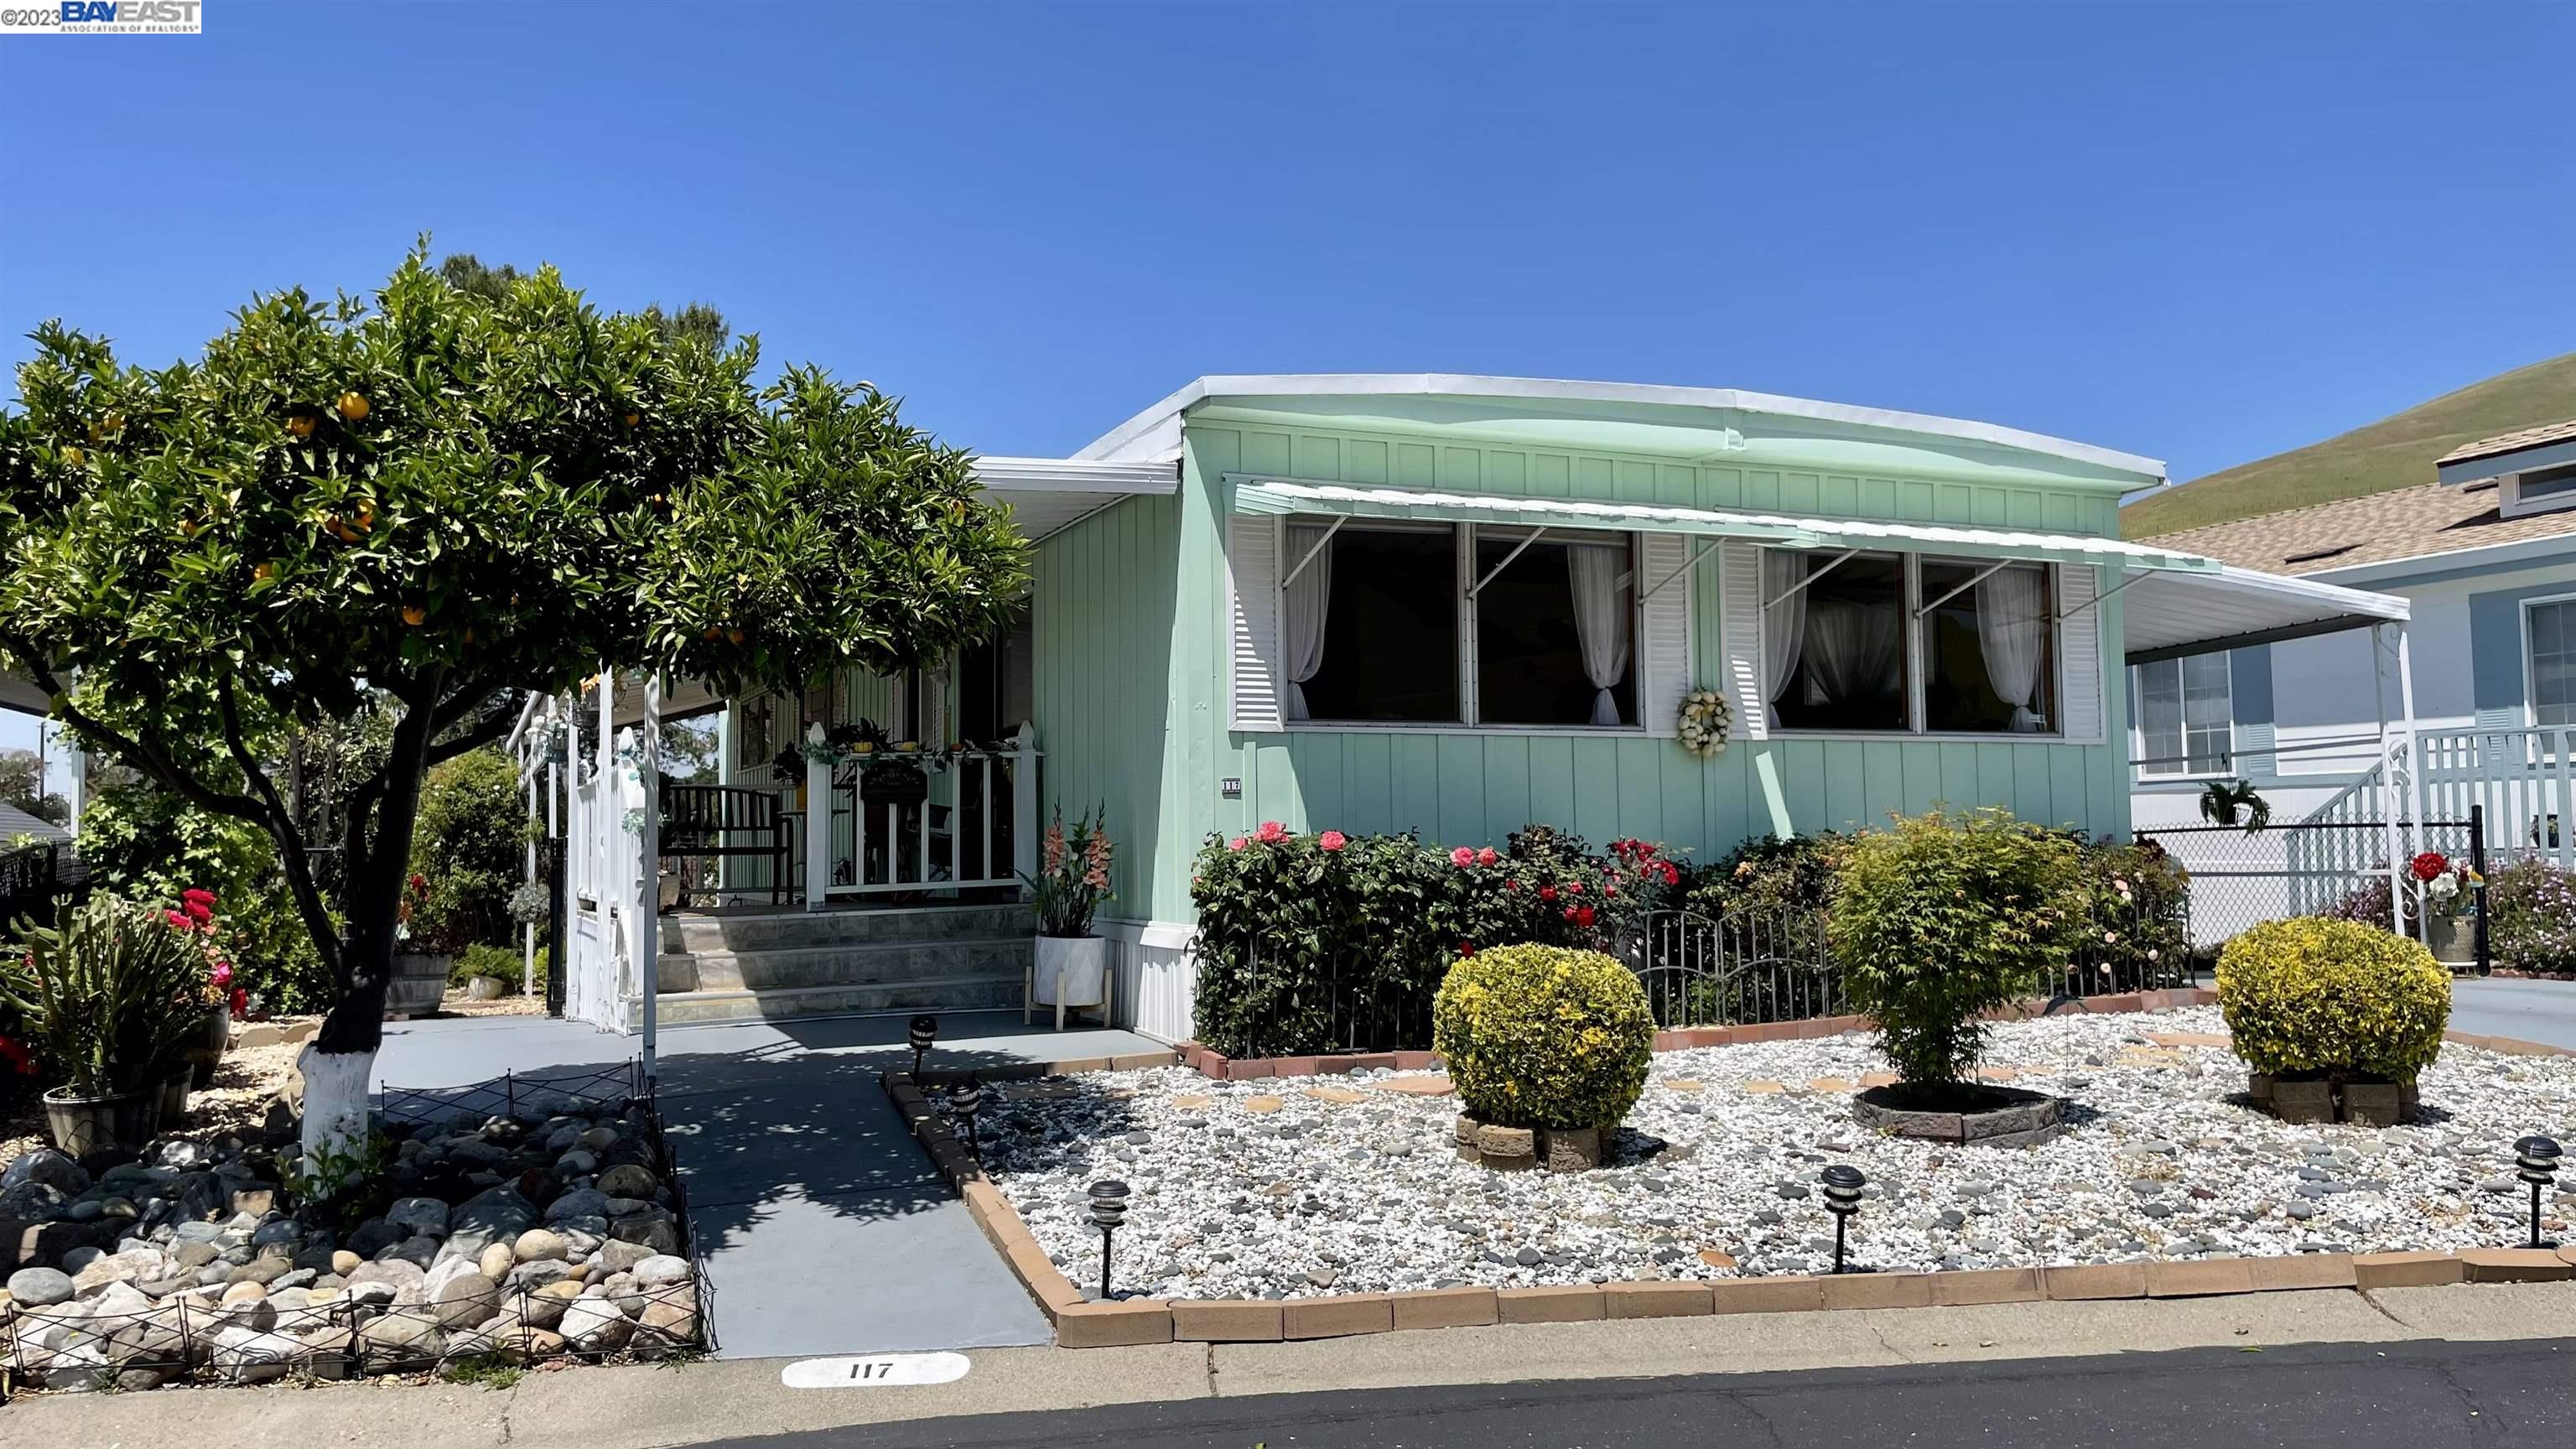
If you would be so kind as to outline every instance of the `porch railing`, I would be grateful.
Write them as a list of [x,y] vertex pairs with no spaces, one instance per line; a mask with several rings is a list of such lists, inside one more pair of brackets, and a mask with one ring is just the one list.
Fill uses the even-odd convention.
[[832,900],[1015,887],[1037,871],[1040,751],[1033,728],[1023,727],[1016,739],[993,746],[914,753],[879,752],[829,761],[809,757],[803,843],[805,899],[808,909],[820,909]]

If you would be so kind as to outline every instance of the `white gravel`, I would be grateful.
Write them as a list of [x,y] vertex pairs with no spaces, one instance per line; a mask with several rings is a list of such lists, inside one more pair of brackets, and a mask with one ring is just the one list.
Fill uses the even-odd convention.
[[[1085,1185],[1104,1176],[1129,1181],[1135,1195],[1115,1249],[1118,1292],[1173,1297],[1296,1297],[1323,1293],[1797,1273],[1828,1266],[1834,1226],[1813,1186],[1825,1165],[1848,1161],[1867,1174],[1869,1199],[1851,1226],[1852,1261],[1885,1269],[1964,1269],[2167,1257],[2452,1248],[2520,1243],[2529,1190],[2513,1179],[2511,1142],[2535,1130],[2576,1139],[2576,1058],[2513,1057],[2450,1045],[2421,1081],[2421,1120],[2398,1128],[2288,1126],[2228,1099],[2245,1088],[2244,1066],[2221,1046],[2155,1047],[2146,1034],[2224,1032],[2216,1009],[2065,1017],[1998,1027],[1987,1062],[2019,1072],[2014,1084],[2067,1098],[2071,1130],[2039,1148],[1959,1148],[1873,1134],[1850,1119],[1848,1092],[1802,1090],[1814,1078],[1856,1079],[1885,1065],[1865,1036],[1660,1053],[1613,1165],[1591,1173],[1501,1172],[1457,1161],[1451,1146],[1457,1100],[1378,1090],[1392,1073],[1220,1084],[1178,1067],[1011,1086],[978,1123],[988,1168],[1055,1262],[1087,1292],[1098,1288],[1100,1234],[1089,1223]],[[2544,1212],[2561,1226],[2576,1209],[2576,1174],[2569,1174]],[[1310,1091],[1361,1092],[1359,1102],[1318,1100]],[[1746,1090],[1748,1080],[1786,1083],[1781,1093]],[[1246,1105],[1265,1096],[1282,1104],[1266,1115]]]

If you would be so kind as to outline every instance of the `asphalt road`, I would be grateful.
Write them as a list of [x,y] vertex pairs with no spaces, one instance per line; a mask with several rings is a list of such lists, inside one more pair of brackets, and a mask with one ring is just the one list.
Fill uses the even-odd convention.
[[2450,1029],[2479,1034],[2504,1036],[2576,1049],[2576,982],[2494,978],[2455,980],[2452,1006]]
[[2576,1339],[2531,1341],[2343,1344],[1818,1372],[1453,1387],[1210,1399],[1047,1413],[950,1418],[725,1442],[738,1449],[1048,1449],[1096,1445],[1133,1449],[1622,1449],[1749,1445],[1791,1449],[1969,1449],[2256,1449],[2334,1446],[2338,1449],[2505,1449],[2576,1444]]

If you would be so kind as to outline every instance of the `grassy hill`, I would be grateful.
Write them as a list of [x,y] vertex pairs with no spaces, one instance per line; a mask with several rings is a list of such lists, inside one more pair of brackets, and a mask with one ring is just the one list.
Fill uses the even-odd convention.
[[2463,444],[2520,428],[2576,418],[2576,353],[2569,353],[2483,380],[2352,431],[2303,447],[2233,467],[2142,498],[2121,511],[2123,536],[2134,538],[2169,533],[2297,507],[2433,482],[2435,459]]

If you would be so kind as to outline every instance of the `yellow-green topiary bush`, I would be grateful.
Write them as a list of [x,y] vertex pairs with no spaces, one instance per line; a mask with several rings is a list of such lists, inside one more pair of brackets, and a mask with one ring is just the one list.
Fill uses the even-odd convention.
[[2450,1006],[2450,975],[2421,944],[2359,921],[2296,917],[2259,924],[2227,942],[2216,966],[2220,1003],[2238,1054],[2256,1072],[2274,1076],[2309,1074],[2364,1075],[2409,1084],[2439,1053]]
[[1644,992],[1627,965],[1601,952],[1523,943],[1489,949],[1459,959],[1449,970],[1433,1001],[1434,1044],[1445,1059],[1464,1111],[1482,1121],[1509,1127],[1614,1128],[1639,1098],[1647,1073],[1655,1027]]

